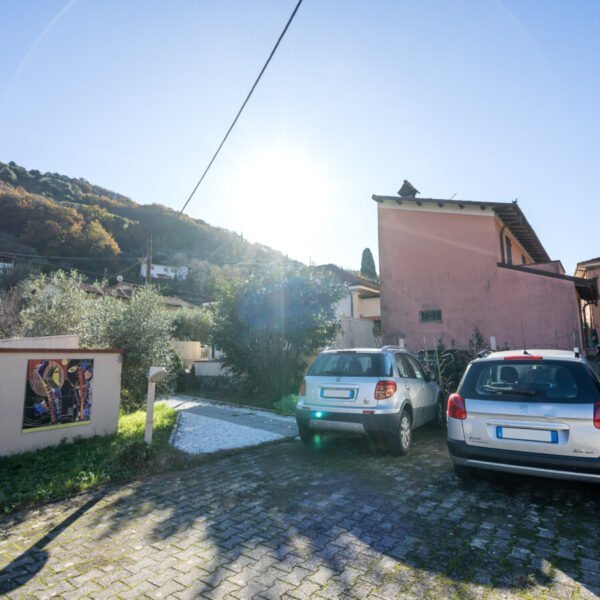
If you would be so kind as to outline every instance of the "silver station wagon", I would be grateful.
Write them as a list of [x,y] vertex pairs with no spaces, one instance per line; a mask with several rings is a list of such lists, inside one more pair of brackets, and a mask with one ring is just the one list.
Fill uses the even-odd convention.
[[405,454],[411,446],[413,429],[431,421],[445,422],[445,413],[443,399],[438,384],[430,378],[419,363],[413,356],[399,348],[387,346],[380,349],[327,350],[321,353],[310,368],[301,386],[296,411],[296,418],[301,439],[308,445],[318,433],[337,432],[385,437],[392,452],[396,454]]
[[448,447],[455,471],[462,478],[469,477],[475,468],[556,478],[584,480],[600,482],[600,381],[588,362],[575,351],[541,350],[494,352],[470,363],[459,386],[458,392],[448,398]]

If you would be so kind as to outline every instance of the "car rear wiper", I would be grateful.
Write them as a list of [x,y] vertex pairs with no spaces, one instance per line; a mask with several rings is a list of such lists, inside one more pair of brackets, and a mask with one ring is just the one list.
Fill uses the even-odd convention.
[[515,395],[532,396],[532,397],[537,395],[537,392],[535,390],[521,389],[509,389],[487,388],[488,390],[498,394],[505,395]]

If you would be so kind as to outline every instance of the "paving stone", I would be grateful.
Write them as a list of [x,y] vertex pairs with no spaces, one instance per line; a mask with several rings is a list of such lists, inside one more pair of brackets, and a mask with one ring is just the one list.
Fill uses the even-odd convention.
[[[64,529],[59,526],[91,498],[82,496],[9,517],[0,517],[0,592],[11,598],[70,597],[177,598],[355,598],[485,597],[509,599],[521,597],[592,598],[600,588],[600,558],[597,547],[600,531],[597,515],[597,489],[580,485],[574,494],[569,483],[515,477],[490,483],[486,480],[462,483],[453,476],[442,432],[424,428],[415,432],[413,450],[401,459],[375,450],[364,440],[324,437],[320,449],[307,449],[298,442],[288,442],[206,461],[201,467],[116,487]],[[47,545],[38,542],[54,530]]]

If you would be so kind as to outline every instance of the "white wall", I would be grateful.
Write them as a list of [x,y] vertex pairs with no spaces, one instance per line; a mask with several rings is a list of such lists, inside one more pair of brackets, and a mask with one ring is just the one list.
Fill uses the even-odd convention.
[[79,335],[61,335],[59,336],[51,336],[24,338],[13,338],[0,340],[0,348],[48,348],[71,349],[79,348]]
[[194,362],[194,372],[196,376],[226,376],[230,374],[229,372],[223,369],[223,362],[216,360],[205,360],[207,361]]
[[[77,437],[87,437],[115,433],[118,425],[120,402],[121,368],[121,351],[107,350],[102,351],[70,349],[16,349],[0,348],[0,355],[0,444],[0,455],[4,455],[38,449],[59,444],[62,440],[71,441]],[[89,421],[37,430],[33,429],[23,430],[24,405],[27,380],[27,368],[29,359],[92,359],[94,363],[93,367],[91,416]]]
[[370,320],[358,319],[354,319],[346,317],[340,319],[341,325],[341,329],[338,334],[334,345],[338,348],[366,348],[379,347],[377,341],[373,333],[374,322]]

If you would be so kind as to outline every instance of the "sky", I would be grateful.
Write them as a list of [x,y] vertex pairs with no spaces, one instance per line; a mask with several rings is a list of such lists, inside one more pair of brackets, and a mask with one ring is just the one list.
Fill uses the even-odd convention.
[[[507,202],[516,199],[548,252],[572,273],[577,262],[600,256],[600,209],[595,194],[600,155],[600,3],[595,0],[304,0],[287,34],[222,151],[185,213],[244,235],[247,240],[268,245],[306,263],[333,263],[357,270],[364,247],[371,247],[377,263],[377,210],[371,194],[395,195],[406,178],[426,197]],[[211,158],[293,10],[297,0],[27,0],[0,0],[0,161],[85,179],[144,203],[161,203],[179,211]]]

